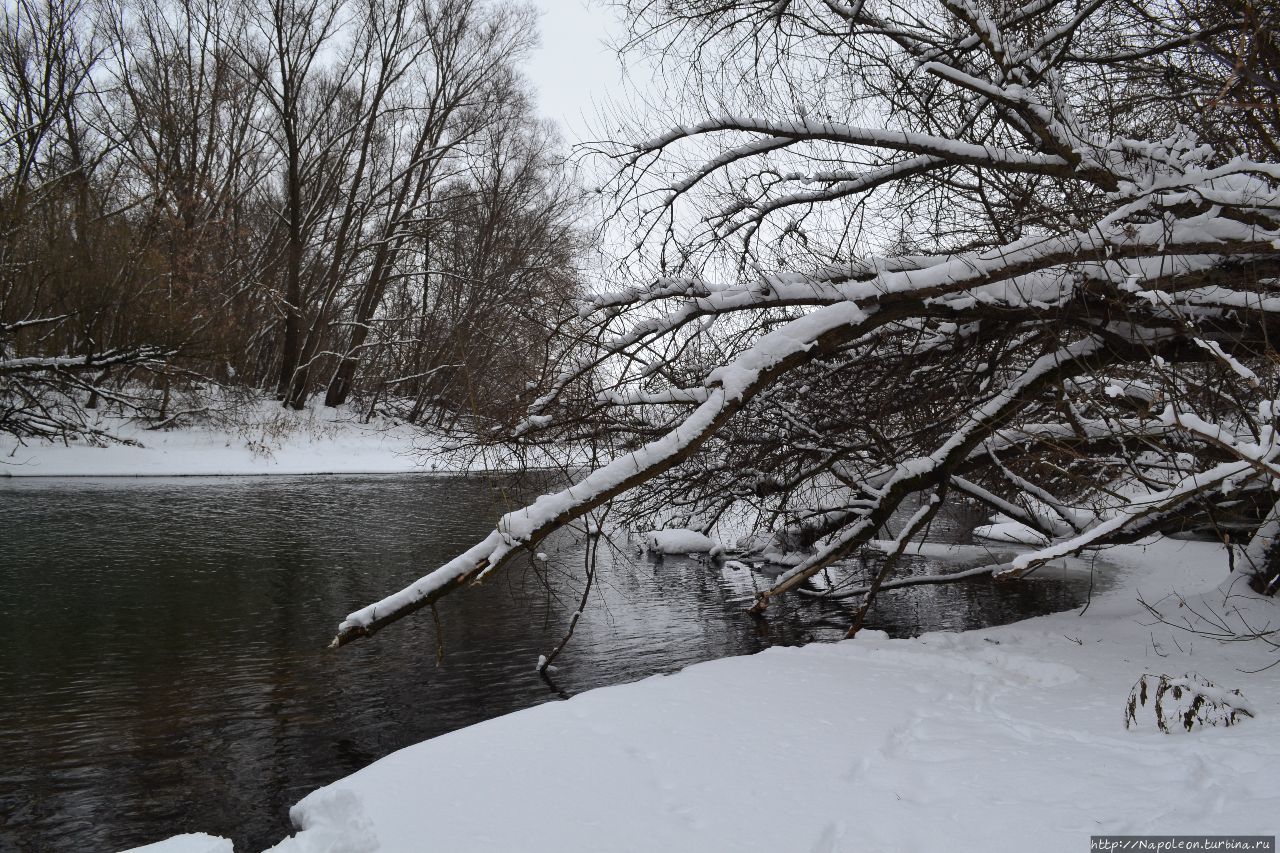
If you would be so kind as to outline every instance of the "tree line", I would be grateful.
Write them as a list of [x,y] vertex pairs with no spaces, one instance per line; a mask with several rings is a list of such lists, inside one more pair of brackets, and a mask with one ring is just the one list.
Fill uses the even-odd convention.
[[113,403],[129,414],[168,423],[170,388],[232,384],[267,391],[294,409],[320,398],[327,405],[387,406],[403,418],[441,423],[463,414],[502,417],[501,402],[536,377],[548,355],[547,335],[577,291],[578,201],[560,160],[554,128],[539,120],[519,67],[537,37],[535,13],[522,5],[474,0],[15,0],[4,5],[0,26],[0,430],[32,437],[85,428],[81,408]]

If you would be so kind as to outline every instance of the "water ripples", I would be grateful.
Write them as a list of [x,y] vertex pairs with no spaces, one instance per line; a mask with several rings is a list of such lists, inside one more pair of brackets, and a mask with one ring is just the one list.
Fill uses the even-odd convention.
[[[446,660],[437,668],[435,631],[430,618],[417,618],[334,654],[324,647],[345,613],[404,584],[471,544],[528,486],[493,477],[388,477],[0,482],[0,777],[0,851],[112,851],[190,830],[233,837],[239,850],[258,850],[288,833],[287,808],[304,794],[407,744],[558,697],[534,672],[535,660],[559,641],[580,593],[581,544],[564,535],[545,547],[553,557],[543,582],[527,568],[440,604]],[[838,637],[847,621],[839,605],[784,600],[766,624],[743,616],[743,607],[769,578],[677,558],[657,562],[604,559],[593,600],[555,674],[556,690],[574,692],[777,644]],[[1072,606],[1085,594],[1079,584],[1046,580],[1012,596],[979,583],[897,595],[880,612],[876,626],[900,634],[1001,621]]]

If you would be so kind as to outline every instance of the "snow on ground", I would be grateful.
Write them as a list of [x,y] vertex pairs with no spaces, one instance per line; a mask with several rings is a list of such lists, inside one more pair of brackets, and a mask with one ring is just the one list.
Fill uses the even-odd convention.
[[201,833],[176,836],[165,841],[141,847],[134,848],[124,853],[233,853],[233,846],[229,840]]
[[82,439],[56,443],[28,440],[21,444],[12,436],[0,435],[0,476],[187,476],[399,473],[458,469],[467,465],[442,454],[442,440],[410,425],[377,417],[367,425],[356,412],[317,405],[300,411],[287,410],[271,399],[243,405],[231,416],[219,418],[217,423],[154,431],[124,418],[103,417],[96,426],[137,445],[114,443],[99,447]]
[[[986,630],[894,641],[868,632],[853,641],[784,648],[692,666],[677,674],[596,690],[486,722],[399,751],[301,800],[291,812],[301,831],[272,848],[272,853],[643,851],[1063,851],[1086,851],[1092,834],[1275,834],[1280,828],[1280,668],[1249,674],[1280,658],[1280,651],[1257,641],[1223,644],[1154,622],[1139,596],[1175,621],[1216,611],[1257,626],[1280,623],[1278,602],[1228,592],[1225,551],[1211,544],[1161,540],[1106,552],[1121,579],[1082,612],[1069,612]],[[1200,674],[1226,689],[1240,688],[1259,714],[1235,727],[1174,734],[1124,729],[1124,706],[1131,686],[1144,674]]]

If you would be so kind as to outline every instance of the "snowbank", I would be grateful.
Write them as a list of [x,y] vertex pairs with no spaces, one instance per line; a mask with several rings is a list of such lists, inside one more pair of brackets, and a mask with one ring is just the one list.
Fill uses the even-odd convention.
[[1020,544],[1037,547],[1042,547],[1048,544],[1049,540],[1041,533],[1026,525],[1015,521],[1007,521],[991,524],[978,526],[972,532],[975,537],[992,541]]
[[644,534],[645,547],[648,552],[667,555],[674,555],[716,552],[720,550],[716,542],[704,534],[697,531],[685,529],[666,529],[650,531]]
[[226,839],[201,833],[176,836],[161,842],[131,849],[124,853],[234,853],[232,843]]
[[96,426],[136,445],[114,443],[99,447],[82,440],[53,443],[32,440],[20,445],[12,436],[0,436],[0,476],[46,477],[185,476],[333,474],[377,474],[459,469],[459,463],[450,464],[441,452],[442,440],[410,425],[377,418],[367,425],[352,411],[318,406],[300,411],[286,410],[271,400],[245,406],[234,418],[220,419],[220,423],[153,431],[123,418],[104,417]]
[[[1026,851],[1086,851],[1091,834],[1274,834],[1280,828],[1275,787],[1280,759],[1280,685],[1274,671],[1248,674],[1277,659],[1277,651],[1257,642],[1223,645],[1158,624],[1137,601],[1139,596],[1177,621],[1211,608],[1236,608],[1257,624],[1280,622],[1278,603],[1242,595],[1224,599],[1223,587],[1185,600],[1177,596],[1226,579],[1225,553],[1214,545],[1164,540],[1110,550],[1106,559],[1122,568],[1120,580],[1086,609],[982,631],[896,640],[865,633],[854,641],[787,648],[695,665],[677,674],[588,692],[569,700],[515,713],[404,749],[304,798],[291,811],[300,832],[271,849],[273,853],[444,851],[449,853],[575,851]],[[1237,727],[1174,735],[1124,729],[1124,704],[1133,682],[1147,673],[1200,673],[1224,688],[1240,688],[1260,715]]]

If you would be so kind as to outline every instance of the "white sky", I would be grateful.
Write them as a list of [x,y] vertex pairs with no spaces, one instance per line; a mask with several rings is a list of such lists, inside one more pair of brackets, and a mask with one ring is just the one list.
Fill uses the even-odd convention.
[[535,52],[525,70],[538,94],[538,104],[543,115],[559,122],[567,142],[584,140],[588,124],[594,120],[597,106],[607,101],[608,93],[619,89],[622,78],[622,67],[608,44],[609,39],[621,31],[616,12],[607,6],[605,0],[534,0],[534,5],[541,9],[540,30],[542,47]]

